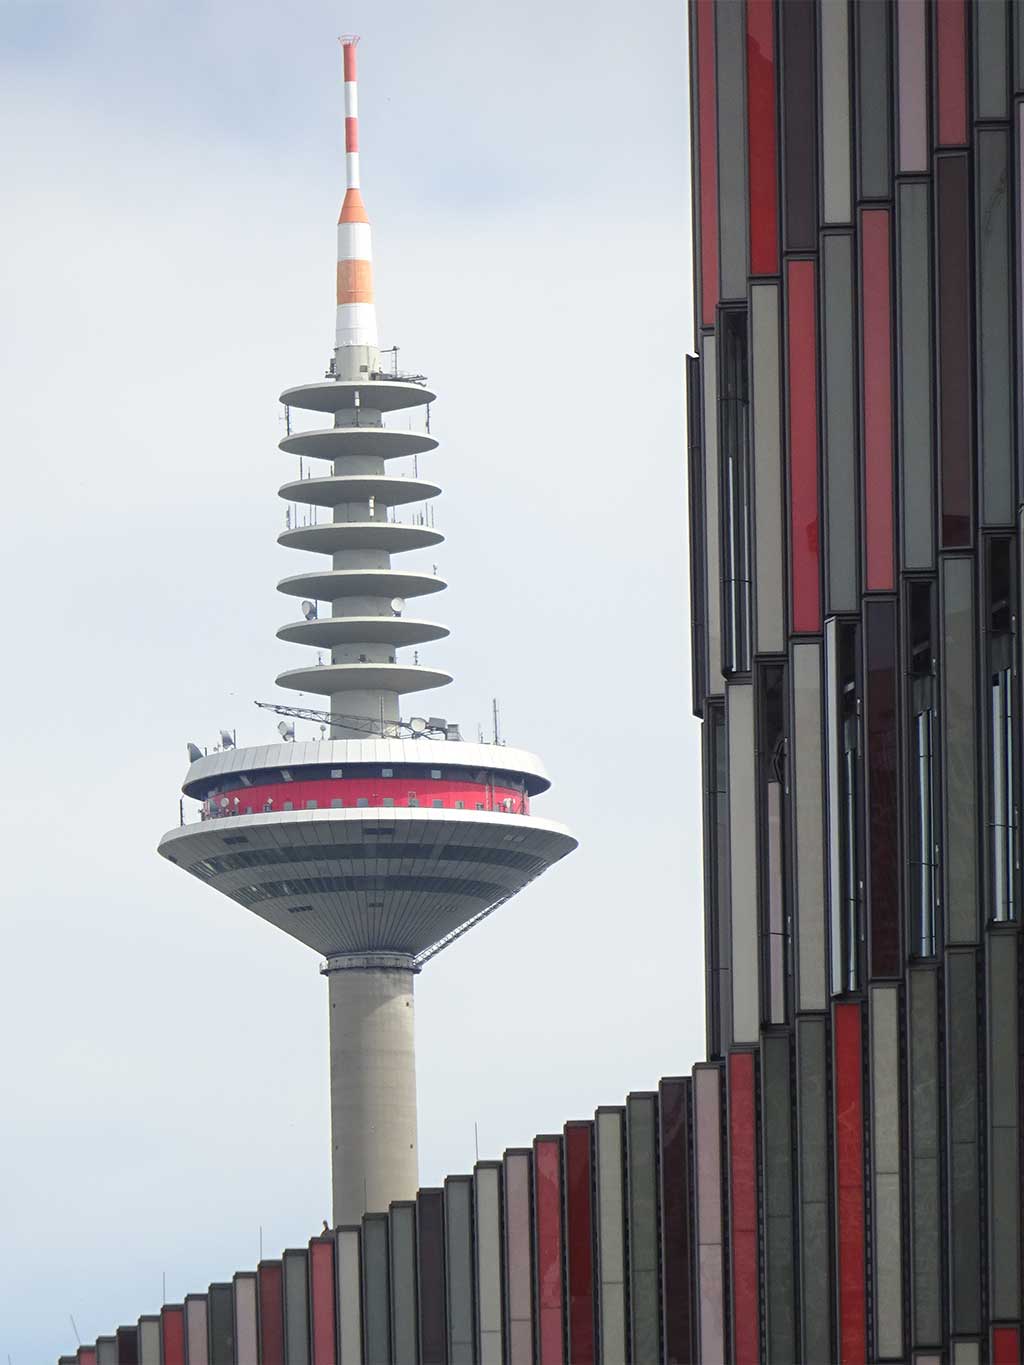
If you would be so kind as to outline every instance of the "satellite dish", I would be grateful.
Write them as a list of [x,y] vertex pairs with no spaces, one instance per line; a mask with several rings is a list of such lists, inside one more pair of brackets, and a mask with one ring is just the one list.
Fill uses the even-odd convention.
[[301,610],[304,618],[308,621],[317,619],[317,610],[314,602],[304,599],[301,603]]
[[291,742],[295,740],[295,727],[293,722],[282,720],[277,727],[279,733],[284,741]]
[[409,728],[415,734],[421,734],[425,732],[427,728],[427,721],[421,717],[412,717],[409,722]]
[[404,598],[396,597],[391,600],[390,606],[392,611],[396,616],[401,614],[404,610],[405,606]]
[[221,728],[220,735],[222,748],[227,749],[235,747],[235,743],[233,733]]
[[187,747],[188,755],[190,762],[195,762],[204,757],[203,752],[197,745],[192,742],[188,742]]

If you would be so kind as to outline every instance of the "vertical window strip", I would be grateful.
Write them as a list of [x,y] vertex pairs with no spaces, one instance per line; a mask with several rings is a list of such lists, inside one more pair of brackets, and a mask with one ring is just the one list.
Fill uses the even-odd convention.
[[707,688],[706,613],[706,588],[704,578],[706,532],[703,481],[702,404],[700,376],[700,362],[697,356],[686,356],[687,425],[687,459],[690,541],[691,651],[692,708],[695,715],[702,716]]
[[934,956],[937,950],[936,924],[938,873],[938,846],[935,819],[936,669],[933,592],[932,583],[915,581],[908,584],[909,682],[908,691],[910,712],[909,803],[910,846],[909,855],[909,888],[913,954],[926,958]]
[[861,735],[860,701],[857,670],[857,624],[832,618],[826,623],[826,707],[827,723],[829,876],[832,978],[832,993],[856,991],[860,984],[860,945],[863,935],[860,868]]
[[769,1023],[784,1024],[788,1018],[786,987],[789,970],[788,936],[789,928],[785,891],[785,811],[788,794],[786,718],[786,675],[783,665],[762,665],[759,678],[758,784],[761,797],[757,806],[764,813],[760,833],[763,846],[759,862],[763,869],[761,927],[765,1009],[764,1016]]
[[705,553],[704,570],[705,605],[707,632],[706,646],[707,652],[708,694],[721,696],[723,692],[722,669],[722,576],[720,556],[720,489],[718,435],[718,409],[717,340],[712,334],[703,338],[701,352],[703,408],[703,473]]
[[815,262],[810,260],[797,259],[787,262],[787,346],[789,413],[792,622],[794,632],[817,633],[821,628],[819,507],[818,496],[819,479]]
[[971,366],[969,277],[970,212],[967,155],[938,157],[935,177],[937,232],[939,429],[941,484],[941,536],[943,548],[971,545],[973,510],[973,451],[971,405]]
[[700,217],[701,313],[702,325],[709,327],[714,325],[719,286],[718,233],[718,192],[714,0],[696,0],[698,123],[698,150]]
[[708,1362],[725,1360],[723,1209],[722,1200],[721,1105],[720,1093],[721,1073],[717,1067],[699,1064],[693,1068],[695,1128],[696,1207],[698,1282],[698,1358]]
[[942,146],[961,145],[967,141],[966,36],[966,13],[965,0],[935,0],[936,77],[938,116],[938,144]]
[[900,921],[899,833],[900,825],[896,662],[896,603],[891,600],[867,601],[864,611],[866,676],[866,805],[869,840],[867,897],[870,910],[870,959],[872,976],[896,976],[902,969]]
[[772,275],[778,273],[778,160],[776,136],[776,89],[777,67],[775,45],[775,4],[762,0],[746,4],[747,87],[750,266],[752,275]]
[[785,556],[783,522],[782,451],[781,420],[782,406],[779,314],[781,292],[777,284],[758,284],[751,287],[751,410],[750,455],[753,482],[754,574],[756,649],[762,653],[782,653],[785,647]]
[[899,167],[901,173],[928,171],[929,166],[929,124],[927,82],[927,17],[926,0],[897,0]]
[[887,209],[864,210],[860,216],[861,273],[861,331],[864,421],[866,577],[867,590],[892,590],[894,582],[893,543],[892,334],[890,247],[890,215]]
[[1018,919],[1015,889],[1018,869],[1017,839],[1018,807],[1016,788],[1014,752],[1015,692],[1014,664],[1015,650],[1015,620],[1011,544],[1008,539],[994,538],[988,542],[988,608],[987,641],[989,684],[989,752],[988,756],[990,855],[992,890],[992,917],[999,923]]
[[723,311],[720,329],[721,363],[720,439],[722,458],[722,484],[725,502],[723,521],[723,563],[725,594],[723,627],[724,671],[728,673],[748,672],[750,668],[751,590],[749,411],[749,370],[745,311]]

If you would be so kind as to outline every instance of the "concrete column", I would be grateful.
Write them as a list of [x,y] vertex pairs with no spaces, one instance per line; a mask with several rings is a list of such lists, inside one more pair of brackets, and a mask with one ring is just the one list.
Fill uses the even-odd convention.
[[397,953],[331,957],[323,967],[329,983],[333,1204],[334,1226],[358,1224],[364,1212],[386,1212],[391,1201],[415,1199],[418,1183],[413,987],[415,968],[412,959]]

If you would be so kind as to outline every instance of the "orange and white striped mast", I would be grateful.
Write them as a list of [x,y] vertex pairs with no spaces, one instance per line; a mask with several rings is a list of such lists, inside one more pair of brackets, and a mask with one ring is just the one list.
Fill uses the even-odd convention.
[[373,284],[371,231],[360,188],[356,51],[358,36],[341,37],[344,68],[346,190],[338,224],[337,299],[335,373],[339,379],[354,379],[371,375],[379,369],[378,339]]

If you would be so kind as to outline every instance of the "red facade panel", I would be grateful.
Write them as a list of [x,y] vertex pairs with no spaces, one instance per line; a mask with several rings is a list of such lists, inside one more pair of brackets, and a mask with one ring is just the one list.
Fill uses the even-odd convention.
[[754,1055],[749,1052],[733,1052],[728,1058],[728,1095],[730,1243],[732,1260],[733,1354],[735,1365],[757,1365],[760,1356],[758,1243]]
[[817,633],[821,628],[819,509],[819,476],[815,262],[798,259],[787,262],[787,349],[788,371],[792,623],[795,632]]
[[336,1365],[336,1331],[334,1287],[335,1279],[334,1250],[333,1239],[312,1239],[309,1244],[309,1265],[311,1324],[312,1365]]
[[715,22],[713,0],[696,0],[695,15],[697,38],[697,56],[698,152],[701,288],[701,321],[704,326],[713,326],[719,294],[717,137],[715,54]]
[[966,27],[966,13],[965,0],[935,0],[935,23],[938,123],[938,141],[940,145],[961,145],[967,142]]
[[992,1335],[992,1359],[993,1365],[1020,1365],[1021,1360],[1020,1333],[1018,1326],[1002,1326],[993,1328]]
[[778,274],[779,216],[776,87],[775,5],[767,0],[751,0],[746,9],[749,223],[751,270],[752,275]]
[[538,1304],[539,1365],[561,1365],[565,1358],[563,1330],[563,1274],[561,1141],[557,1138],[536,1138],[534,1145],[534,1190]]
[[284,1365],[284,1330],[282,1264],[278,1261],[260,1262],[257,1270],[261,1357],[261,1365]]
[[890,215],[887,209],[864,210],[860,216],[861,278],[861,333],[864,417],[866,584],[868,591],[892,591],[894,580],[892,313],[891,298]]
[[79,1346],[77,1353],[77,1365],[96,1365],[96,1350],[95,1346]]
[[161,1314],[162,1365],[186,1365],[185,1350],[185,1319],[183,1306],[163,1306]]
[[564,1131],[565,1154],[569,1359],[576,1365],[592,1365],[595,1360],[593,1182],[593,1124],[587,1121],[567,1124]]
[[859,1003],[836,1004],[834,1012],[834,1072],[839,1304],[839,1365],[852,1365],[867,1359],[864,1157],[862,1070],[862,1017]]

